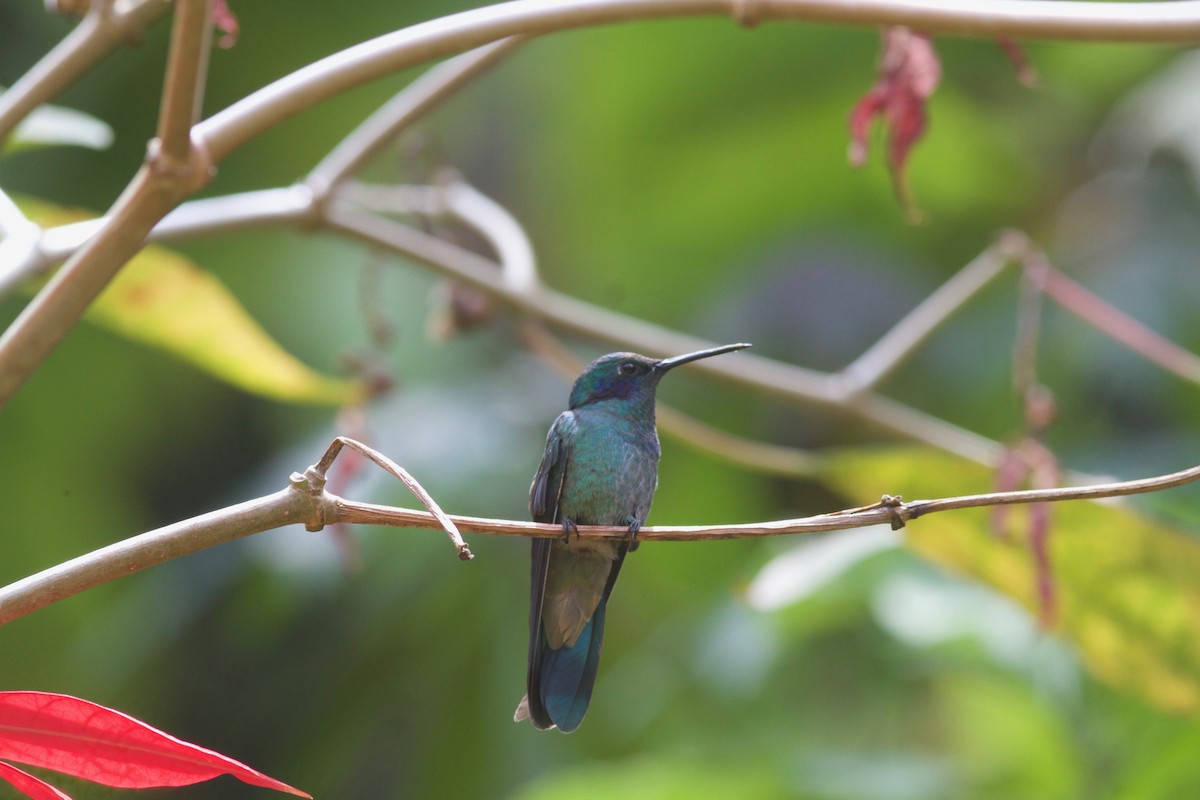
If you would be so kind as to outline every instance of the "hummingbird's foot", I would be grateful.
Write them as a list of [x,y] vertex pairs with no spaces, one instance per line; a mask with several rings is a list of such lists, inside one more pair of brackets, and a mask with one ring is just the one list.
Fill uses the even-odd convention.
[[578,527],[575,522],[567,517],[562,520],[562,528],[563,532],[560,541],[564,544],[569,544],[570,540],[570,536],[573,532],[577,541],[579,537]]
[[627,532],[629,547],[629,552],[635,551],[638,547],[639,543],[637,539],[637,535],[642,524],[640,519],[630,517],[628,521],[628,527]]

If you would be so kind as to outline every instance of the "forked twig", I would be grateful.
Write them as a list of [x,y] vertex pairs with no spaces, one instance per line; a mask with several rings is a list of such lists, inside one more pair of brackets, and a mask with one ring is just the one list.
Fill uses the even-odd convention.
[[[347,447],[365,457],[401,481],[410,492],[420,500],[440,527],[445,531],[455,546],[461,560],[472,560],[474,557],[455,524],[432,497],[409,472],[381,453],[366,445],[348,437],[337,436],[320,460],[306,470],[305,475],[313,489],[323,491],[327,473],[343,448]],[[341,520],[321,520],[308,525],[309,530],[318,530],[325,524]]]

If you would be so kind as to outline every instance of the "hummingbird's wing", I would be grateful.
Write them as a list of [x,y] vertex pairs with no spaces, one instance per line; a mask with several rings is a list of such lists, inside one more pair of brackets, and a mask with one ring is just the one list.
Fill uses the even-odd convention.
[[[553,523],[562,522],[559,513],[559,501],[565,473],[569,462],[570,440],[576,429],[575,415],[567,410],[556,419],[548,434],[545,452],[533,480],[530,491],[530,509],[534,522]],[[540,677],[541,618],[553,539],[533,538],[532,543],[530,605],[529,619],[530,635],[528,656],[530,668],[529,685],[535,686]],[[548,728],[554,725],[542,704],[536,691],[528,694],[529,714],[537,728]]]
[[[559,511],[559,501],[570,450],[570,441],[578,427],[574,412],[566,411],[557,418],[548,433],[545,452],[533,480],[530,491],[530,508],[532,517],[535,522],[551,523],[560,522]],[[548,540],[535,539],[535,542]]]

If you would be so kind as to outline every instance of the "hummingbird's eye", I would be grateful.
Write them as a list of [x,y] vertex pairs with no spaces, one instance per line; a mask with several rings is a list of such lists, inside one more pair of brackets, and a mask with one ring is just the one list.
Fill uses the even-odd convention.
[[620,364],[618,368],[619,375],[630,376],[636,374],[638,370],[638,366],[636,362],[631,361],[627,361]]

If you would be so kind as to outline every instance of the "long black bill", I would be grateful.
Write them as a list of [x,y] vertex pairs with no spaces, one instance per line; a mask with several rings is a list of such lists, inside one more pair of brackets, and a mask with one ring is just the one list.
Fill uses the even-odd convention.
[[736,343],[694,352],[658,361],[654,368],[658,371],[664,372],[679,365],[721,354],[751,347],[751,343]]

